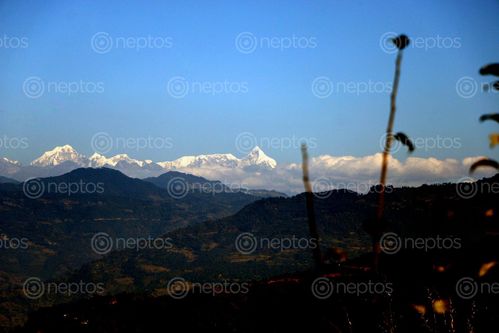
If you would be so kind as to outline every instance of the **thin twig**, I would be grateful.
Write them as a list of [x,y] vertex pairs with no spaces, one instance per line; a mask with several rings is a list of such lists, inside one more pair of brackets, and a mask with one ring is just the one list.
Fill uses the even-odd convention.
[[[399,50],[397,54],[395,70],[394,80],[390,103],[391,104],[390,113],[386,133],[386,138],[385,145],[382,157],[382,163],[380,179],[380,185],[381,187],[378,200],[377,215],[377,222],[379,227],[383,218],[385,202],[385,190],[388,166],[388,160],[393,139],[393,128],[396,111],[396,100],[400,77],[400,70],[403,52],[403,50]],[[374,261],[374,267],[377,271],[380,251],[379,235],[375,235],[373,243]]]
[[312,187],[310,183],[308,165],[308,159],[307,146],[303,143],[301,147],[302,153],[302,161],[303,179],[305,190],[306,203],[308,222],[310,236],[311,240],[315,240],[315,244],[317,245],[313,250],[313,256],[317,270],[322,267],[322,256],[320,248],[320,240],[317,228],[315,217],[314,208]]

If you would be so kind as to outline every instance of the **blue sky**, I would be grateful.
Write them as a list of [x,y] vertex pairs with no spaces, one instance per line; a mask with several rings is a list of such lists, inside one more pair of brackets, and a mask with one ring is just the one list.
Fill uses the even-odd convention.
[[[307,138],[317,143],[311,154],[364,156],[380,151],[380,137],[385,130],[389,107],[389,91],[361,93],[337,91],[341,84],[357,85],[367,83],[391,84],[395,55],[383,51],[379,40],[386,32],[404,32],[422,43],[405,50],[395,128],[414,138],[430,139],[446,138],[460,144],[451,148],[428,148],[417,150],[414,156],[448,158],[497,154],[488,148],[488,134],[497,129],[497,124],[477,122],[482,113],[498,112],[499,94],[478,92],[471,98],[459,97],[455,85],[462,77],[469,77],[478,84],[492,82],[492,77],[479,77],[478,70],[483,64],[499,61],[499,2],[491,0],[433,1],[349,1],[323,1],[0,1],[0,35],[3,39],[0,49],[0,129],[3,139],[0,155],[27,162],[57,145],[70,144],[82,153],[92,154],[91,137],[98,132],[106,132],[113,138],[172,138],[173,146],[169,149],[114,147],[107,155],[125,152],[138,159],[171,160],[183,155],[226,152],[241,156],[234,142],[239,133],[250,132],[261,142],[273,137],[279,140]],[[142,49],[116,46],[119,38],[169,38],[172,47],[149,47]],[[300,161],[299,147],[290,148],[274,145],[261,148],[280,162]],[[71,82],[102,84],[102,93],[80,91],[70,94],[49,87]],[[217,93],[191,90],[195,84],[215,84],[226,82],[247,87],[245,91]],[[174,98],[167,90],[169,79],[179,76],[184,78],[191,88],[184,98]],[[27,98],[22,85],[30,77],[39,77],[45,84],[44,94],[37,98]],[[91,39],[96,33],[105,33],[116,44],[107,52],[101,55],[92,48]],[[319,77],[327,77],[335,89],[325,99],[313,95],[312,82]],[[236,46],[237,35],[248,32],[259,42],[255,50],[248,54],[240,52]],[[294,37],[313,41],[316,47],[270,47],[265,41],[273,38],[279,46]],[[30,144],[24,150],[5,146],[5,141],[25,137]],[[28,47],[15,47],[16,38],[25,40]],[[432,46],[437,37],[444,41],[438,47]],[[403,158],[407,155],[401,151],[396,157]]]

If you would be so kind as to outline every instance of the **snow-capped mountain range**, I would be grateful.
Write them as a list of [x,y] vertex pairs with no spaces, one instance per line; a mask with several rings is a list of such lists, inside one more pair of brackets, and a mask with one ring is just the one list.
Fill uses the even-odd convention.
[[[95,153],[89,157],[79,153],[68,144],[48,151],[28,165],[24,166],[20,163],[6,158],[0,158],[0,176],[20,181],[33,177],[47,177],[60,175],[82,167],[106,167],[115,169],[131,177],[140,178],[155,177],[170,171],[176,171],[222,182],[230,187],[275,190],[289,194],[303,193],[302,170],[300,163],[282,163],[278,165],[275,160],[267,156],[259,147],[255,147],[248,155],[238,158],[231,154],[212,154],[181,157],[173,161],[155,162],[148,160],[138,160],[124,154],[108,157]],[[358,157],[344,156],[320,155],[309,159],[313,188],[317,191],[324,191],[331,188],[346,188],[360,192],[364,192],[379,181],[379,168],[381,167],[382,153]],[[453,182],[469,179],[469,166],[483,156],[466,157],[461,160],[411,157],[402,162],[392,156],[390,162],[390,183],[397,186],[418,186],[424,183]],[[484,176],[490,177],[497,172],[492,167],[490,170],[478,171],[473,176],[477,179]]]
[[89,157],[79,153],[70,144],[56,147],[44,153],[39,157],[31,162],[29,166],[22,166],[21,163],[4,158],[0,158],[0,175],[21,180],[31,177],[37,177],[57,175],[81,167],[105,167],[117,169],[130,176],[139,178],[153,176],[172,170],[196,169],[201,168],[219,168],[261,170],[270,170],[276,168],[277,164],[275,160],[266,155],[259,147],[254,147],[252,151],[242,158],[238,158],[231,154],[212,154],[192,156],[183,156],[173,161],[155,162],[148,160],[139,160],[132,158],[126,154],[120,154],[110,157],[95,153]]

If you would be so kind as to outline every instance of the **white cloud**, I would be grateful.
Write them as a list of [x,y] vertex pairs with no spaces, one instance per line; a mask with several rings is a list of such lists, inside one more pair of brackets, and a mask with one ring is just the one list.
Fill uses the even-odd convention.
[[[324,155],[312,158],[310,164],[310,175],[315,190],[326,190],[332,188],[347,188],[361,192],[367,191],[369,187],[379,183],[382,154],[377,154],[360,157],[348,156],[338,156]],[[454,182],[469,176],[468,172],[470,164],[482,157],[469,157],[460,161],[455,159],[446,159],[411,157],[402,162],[393,157],[389,157],[388,183],[397,186],[418,186],[422,184]],[[197,175],[213,180],[220,180],[224,183],[238,185],[250,188],[259,188],[272,189],[288,193],[296,193],[303,192],[302,173],[301,164],[291,163],[292,164],[279,165],[273,170],[248,171],[243,169],[223,168],[193,168],[179,169],[178,171]],[[495,174],[494,170],[482,170],[472,176],[476,179]]]

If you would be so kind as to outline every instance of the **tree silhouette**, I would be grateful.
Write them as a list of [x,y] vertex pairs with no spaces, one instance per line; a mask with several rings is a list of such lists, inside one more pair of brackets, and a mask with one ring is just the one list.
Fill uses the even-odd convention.
[[[476,169],[484,167],[494,168],[499,171],[499,163],[492,159],[488,158],[484,158],[475,162],[471,165],[469,171],[471,175]],[[499,63],[494,63],[483,66],[478,72],[482,75],[488,75],[499,76]],[[495,121],[499,123],[499,114],[485,114],[480,117],[480,122],[483,122],[487,120],[491,120]],[[490,143],[490,147],[493,148],[499,143],[499,133],[494,133],[489,135]],[[492,86],[497,89],[496,85],[498,82],[496,81]]]
[[392,145],[394,139],[398,140],[409,147],[409,152],[414,151],[414,146],[412,143],[404,133],[398,133],[393,136],[393,130],[396,111],[396,100],[400,78],[401,64],[403,55],[403,51],[410,43],[410,39],[404,34],[402,34],[392,40],[398,50],[395,65],[395,72],[392,91],[390,99],[390,113],[386,133],[386,137],[384,149],[382,157],[382,162],[380,180],[380,188],[377,213],[376,219],[378,224],[373,229],[373,239],[374,267],[377,271],[379,254],[381,250],[379,240],[381,232],[381,228],[384,211],[385,199],[385,190],[388,166],[388,160]]

